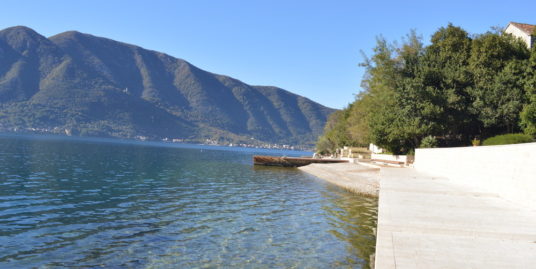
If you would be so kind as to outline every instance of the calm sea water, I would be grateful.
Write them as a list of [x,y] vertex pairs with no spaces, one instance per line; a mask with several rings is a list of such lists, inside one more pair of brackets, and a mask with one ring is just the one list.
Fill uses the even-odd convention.
[[[200,146],[181,146],[158,143],[116,143],[103,140],[84,141],[73,139],[42,137],[19,137],[0,135],[0,268],[53,267],[162,268],[268,268],[323,268],[338,267],[367,268],[370,255],[374,253],[377,200],[353,194],[294,169],[252,167],[251,155],[258,153],[250,149],[231,149]],[[297,152],[263,151],[270,154],[302,155]]]

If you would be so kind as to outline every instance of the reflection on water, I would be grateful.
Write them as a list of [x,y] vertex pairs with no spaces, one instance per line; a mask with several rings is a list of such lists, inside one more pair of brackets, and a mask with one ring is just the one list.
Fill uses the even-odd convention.
[[298,268],[353,267],[367,267],[366,263],[374,250],[374,234],[377,200],[355,195],[311,177],[295,169],[253,169],[251,165],[252,150],[211,150],[204,148],[172,148],[141,143],[127,144],[0,137],[0,267],[14,268],[29,267],[131,267],[140,268],[241,267],[294,267]]
[[370,268],[371,258],[375,251],[377,214],[378,202],[377,198],[373,197],[354,194],[335,186],[329,186],[327,191],[322,193],[331,201],[322,208],[327,212],[328,217],[333,228],[329,231],[340,240],[347,242],[347,252],[354,255],[347,255],[345,262],[340,262],[336,265],[349,264],[360,264],[365,268]]

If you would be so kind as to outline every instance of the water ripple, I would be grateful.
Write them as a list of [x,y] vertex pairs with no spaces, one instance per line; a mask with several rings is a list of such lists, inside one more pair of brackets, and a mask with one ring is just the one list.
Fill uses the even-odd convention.
[[199,150],[195,148],[187,149],[116,144],[102,144],[90,142],[54,141],[0,137],[0,267],[15,268],[41,267],[176,268],[205,267],[261,267],[310,268],[327,267],[366,267],[370,256],[374,252],[377,199],[352,194],[293,169],[252,169],[250,163],[252,152]]

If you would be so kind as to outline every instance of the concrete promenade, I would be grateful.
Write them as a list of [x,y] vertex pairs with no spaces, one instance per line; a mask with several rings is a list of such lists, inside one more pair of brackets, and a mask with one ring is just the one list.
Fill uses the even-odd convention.
[[337,163],[335,164],[312,164],[305,166],[299,167],[299,169],[320,178],[353,192],[368,195],[377,196],[379,189],[379,175],[380,167],[358,165],[351,163]]
[[443,178],[424,175],[411,168],[381,168],[380,175],[379,209],[375,269],[394,268],[536,268],[536,211],[501,198],[497,193],[489,192]]

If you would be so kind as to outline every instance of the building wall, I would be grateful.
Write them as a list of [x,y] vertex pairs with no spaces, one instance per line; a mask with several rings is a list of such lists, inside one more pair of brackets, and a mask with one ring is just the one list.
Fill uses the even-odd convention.
[[441,177],[445,177],[454,182],[471,186],[481,190],[494,192],[507,199],[526,206],[536,209],[536,143],[528,143],[524,144],[470,147],[427,149],[416,149],[414,168],[420,172]]
[[371,154],[371,159],[382,160],[395,161],[407,163],[407,156],[405,155],[400,155],[382,154],[373,154],[375,153]]
[[510,24],[509,24],[505,30],[504,32],[512,35],[522,39],[527,45],[527,47],[531,48],[532,46],[532,40],[531,36],[527,34],[518,28]]

